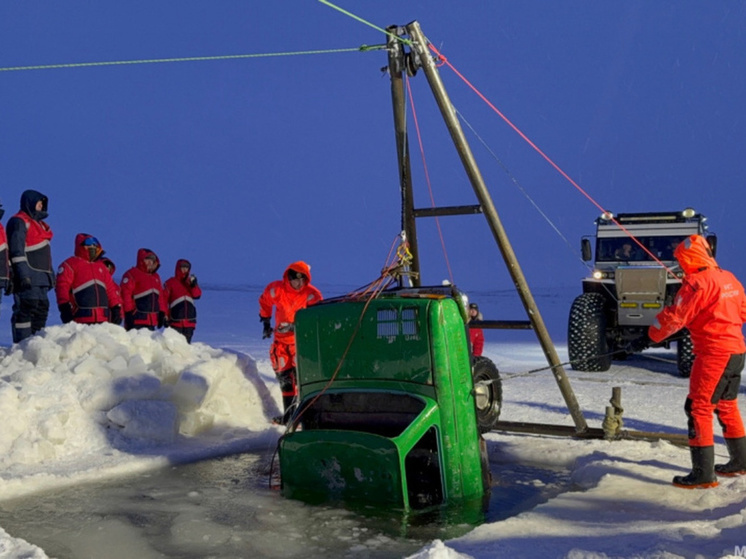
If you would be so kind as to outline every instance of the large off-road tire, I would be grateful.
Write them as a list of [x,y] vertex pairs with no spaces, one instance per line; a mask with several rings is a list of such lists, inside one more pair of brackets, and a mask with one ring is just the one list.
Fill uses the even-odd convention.
[[607,371],[611,365],[611,357],[606,337],[606,330],[605,299],[600,293],[585,293],[574,299],[570,312],[568,326],[568,351],[571,365],[574,370],[590,372],[598,372]]
[[498,422],[502,404],[502,388],[498,370],[494,363],[488,358],[483,356],[473,357],[472,375],[473,379],[478,428],[480,433],[490,432]]
[[693,363],[694,360],[693,347],[690,334],[688,330],[684,329],[682,333],[683,337],[676,342],[677,346],[677,365],[680,376],[687,378],[690,376]]

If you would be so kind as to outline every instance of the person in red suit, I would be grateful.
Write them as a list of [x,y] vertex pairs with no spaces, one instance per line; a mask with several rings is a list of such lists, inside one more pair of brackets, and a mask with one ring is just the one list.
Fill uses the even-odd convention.
[[14,302],[11,320],[13,341],[17,343],[29,337],[46,326],[49,308],[48,292],[55,286],[55,274],[52,262],[51,247],[52,231],[49,225],[44,221],[48,215],[48,198],[43,194],[34,190],[27,190],[22,193],[19,211],[8,220],[7,227],[8,248],[11,266]]
[[160,262],[157,256],[152,250],[141,248],[137,254],[137,264],[124,273],[120,286],[124,315],[124,322],[126,330],[145,328],[152,330],[163,327],[165,323],[167,314],[167,302],[160,277],[157,272],[160,266]]
[[176,330],[186,337],[187,341],[191,342],[196,325],[197,313],[194,301],[200,298],[202,294],[195,275],[191,274],[191,263],[185,259],[179,259],[176,264],[174,276],[165,281],[164,285],[168,306],[168,326]]
[[116,265],[110,258],[103,256],[100,259],[107,269],[112,277],[114,276],[116,269]]
[[117,287],[103,262],[99,259],[104,252],[98,239],[88,234],[78,233],[75,239],[74,255],[63,262],[57,270],[57,281],[55,289],[60,318],[64,324],[73,321],[78,323],[93,324],[106,322],[121,323],[121,298]]
[[[105,266],[113,280],[116,269],[116,264],[109,258],[105,256],[101,256],[99,259]],[[122,321],[122,317],[120,312],[120,315],[116,321],[112,320],[114,317],[110,315],[110,322],[120,325]],[[115,287],[120,300],[121,300],[121,291],[119,286],[115,281],[114,284]]]
[[[0,222],[0,295],[4,291],[6,295],[12,293],[10,278],[10,264],[7,238],[5,229]],[[0,203],[0,218],[1,220],[5,212]]]
[[[291,414],[294,401],[298,393],[295,376],[296,356],[294,326],[295,314],[300,310],[317,303],[323,299],[321,292],[311,284],[310,266],[302,261],[291,263],[286,269],[282,279],[274,281],[267,285],[259,299],[260,313],[260,320],[263,324],[263,338],[269,338],[274,331],[274,338],[270,350],[270,360],[279,382],[282,394],[284,411],[283,416],[274,419],[275,423],[286,424]],[[275,314],[275,327],[270,326],[274,308]]]
[[[651,341],[660,342],[685,327],[690,333],[695,357],[691,372],[685,410],[688,419],[689,443],[693,470],[688,475],[673,477],[673,485],[684,488],[705,488],[718,486],[716,474],[730,476],[746,474],[746,434],[737,403],[746,351],[742,327],[746,319],[746,297],[743,287],[733,274],[718,267],[706,238],[693,234],[677,246],[674,255],[685,274],[673,304],[667,307],[656,316],[656,322],[647,330]],[[713,413],[717,415],[731,460],[725,464],[714,465]]]
[[[473,356],[477,357],[482,355],[484,346],[484,331],[480,328],[469,327],[469,333]],[[476,303],[470,303],[468,312],[469,316],[469,322],[484,320],[478,306]]]

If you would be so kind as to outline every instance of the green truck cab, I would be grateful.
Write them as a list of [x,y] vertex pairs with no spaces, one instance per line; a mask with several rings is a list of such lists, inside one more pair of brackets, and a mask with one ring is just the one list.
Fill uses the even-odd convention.
[[472,358],[466,321],[467,299],[452,286],[428,288],[400,288],[384,291],[376,297],[346,297],[329,300],[299,312],[296,317],[298,405],[279,444],[279,454],[282,494],[287,497],[318,502],[337,500],[383,506],[409,511],[484,498],[489,494],[490,474],[485,444],[481,434],[496,424],[501,404],[501,388],[497,368],[486,358]]

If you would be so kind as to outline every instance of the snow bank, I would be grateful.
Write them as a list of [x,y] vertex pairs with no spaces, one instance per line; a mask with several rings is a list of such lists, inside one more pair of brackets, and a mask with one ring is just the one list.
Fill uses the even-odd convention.
[[570,559],[582,559],[614,557],[678,558],[685,557],[723,557],[746,545],[746,477],[720,478],[720,487],[710,490],[682,490],[671,485],[671,477],[690,471],[689,452],[666,442],[601,441],[564,439],[543,437],[533,445],[525,445],[526,437],[490,434],[489,441],[501,441],[490,451],[493,474],[499,476],[502,449],[509,448],[511,455],[505,463],[520,462],[548,466],[556,465],[558,454],[563,461],[574,455],[571,471],[572,490],[563,492],[529,511],[495,523],[483,524],[464,536],[450,541],[441,549],[433,544],[412,557],[439,559],[454,557],[562,557]]
[[155,333],[146,330],[128,331],[110,324],[90,326],[70,324],[48,328],[22,343],[0,351],[0,414],[3,419],[0,443],[0,493],[4,498],[63,481],[65,477],[90,472],[98,476],[112,469],[142,466],[144,462],[192,459],[220,453],[221,446],[236,452],[236,445],[277,435],[267,418],[279,412],[251,358],[197,343],[190,345],[174,330]]
[[409,559],[472,559],[472,556],[460,553],[448,547],[440,540],[435,540],[415,554],[411,555]]
[[0,527],[0,559],[8,559],[12,558],[27,559],[48,559],[47,554],[38,547],[27,542],[21,539],[11,537]]

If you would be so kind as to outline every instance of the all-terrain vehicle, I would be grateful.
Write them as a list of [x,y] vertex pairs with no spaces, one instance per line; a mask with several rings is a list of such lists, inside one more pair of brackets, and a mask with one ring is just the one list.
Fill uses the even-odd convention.
[[376,295],[333,298],[298,312],[295,318],[299,404],[279,444],[282,495],[309,501],[336,500],[374,504],[406,511],[481,500],[489,493],[490,473],[482,432],[489,430],[497,423],[503,398],[497,368],[488,358],[471,356],[467,326],[467,299],[453,287],[394,288]]
[[[643,337],[659,312],[674,301],[683,274],[673,255],[675,247],[689,235],[698,234],[706,237],[715,254],[717,241],[716,236],[707,233],[706,217],[688,208],[679,212],[633,213],[614,215],[605,213],[596,219],[595,259],[592,252],[590,238],[584,237],[581,242],[582,260],[594,262],[592,275],[583,279],[583,293],[575,299],[570,310],[568,328],[568,350],[572,368],[581,371],[605,371],[610,369],[612,358],[624,359],[630,352],[636,341]],[[668,348],[675,340],[677,348],[677,362],[679,373],[685,377],[689,376],[693,360],[691,340],[688,331],[682,330],[660,344]],[[640,244],[629,237],[634,236]]]

